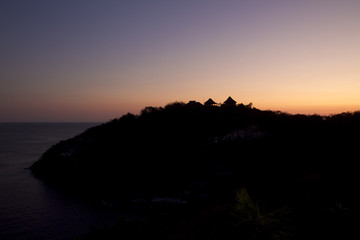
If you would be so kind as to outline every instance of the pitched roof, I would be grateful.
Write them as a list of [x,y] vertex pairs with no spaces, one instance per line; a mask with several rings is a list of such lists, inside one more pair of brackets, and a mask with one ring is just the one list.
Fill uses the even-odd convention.
[[208,105],[213,105],[217,103],[215,102],[210,98],[203,104]]
[[236,101],[234,100],[229,96],[225,102],[223,103],[226,105],[235,105],[236,103]]

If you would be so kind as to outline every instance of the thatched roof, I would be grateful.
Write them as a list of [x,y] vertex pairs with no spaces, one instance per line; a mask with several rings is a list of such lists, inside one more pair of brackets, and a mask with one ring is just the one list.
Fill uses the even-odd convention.
[[213,105],[217,103],[215,102],[210,98],[203,104],[208,105]]
[[226,105],[236,105],[236,101],[234,100],[229,96],[225,102],[223,103]]

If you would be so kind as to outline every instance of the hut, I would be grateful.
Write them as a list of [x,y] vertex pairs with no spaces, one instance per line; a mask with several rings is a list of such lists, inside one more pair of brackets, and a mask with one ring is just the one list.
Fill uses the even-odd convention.
[[202,104],[201,103],[194,100],[192,100],[188,102],[187,105],[187,106],[194,107],[202,106]]
[[212,106],[218,104],[215,102],[210,98],[203,104],[207,106]]
[[235,106],[236,105],[236,101],[234,100],[229,96],[225,102],[224,101],[223,105],[230,106]]

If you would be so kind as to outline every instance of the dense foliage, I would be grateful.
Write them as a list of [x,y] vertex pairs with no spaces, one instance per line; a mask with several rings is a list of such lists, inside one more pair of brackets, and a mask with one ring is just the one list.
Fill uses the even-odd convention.
[[[297,235],[293,232],[285,237],[300,236],[309,239],[306,234],[311,232],[314,239],[324,234],[323,230],[330,226],[337,233],[349,230],[358,199],[357,194],[359,178],[357,166],[360,137],[360,112],[339,114],[331,116],[307,115],[292,115],[280,112],[258,110],[250,105],[239,105],[206,106],[196,102],[184,103],[175,102],[159,108],[147,107],[138,115],[128,114],[96,127],[92,128],[73,138],[59,143],[51,148],[31,167],[32,172],[39,177],[67,188],[76,188],[92,197],[131,204],[140,199],[144,201],[146,206],[153,204],[155,198],[172,198],[195,209],[206,206],[218,206],[233,202],[240,188],[246,188],[269,214],[279,209],[292,209],[293,225],[297,226],[298,231]],[[264,230],[269,239],[274,239],[274,235]],[[265,229],[271,228],[271,223],[263,225]],[[277,227],[276,231],[280,237],[282,230]],[[237,207],[233,206],[231,212]]]

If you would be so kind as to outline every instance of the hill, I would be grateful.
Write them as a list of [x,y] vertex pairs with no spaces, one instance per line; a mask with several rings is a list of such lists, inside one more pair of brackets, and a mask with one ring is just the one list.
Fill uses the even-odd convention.
[[[205,105],[195,102],[184,103],[176,102],[159,108],[145,107],[139,115],[129,114],[92,128],[79,135],[55,145],[45,152],[41,158],[30,167],[35,176],[67,189],[75,189],[90,198],[100,199],[112,206],[118,203],[144,208],[160,206],[174,206],[178,209],[188,206],[193,209],[226,205],[233,202],[235,196],[244,188],[264,209],[273,210],[289,207],[294,212],[293,219],[300,228],[320,231],[333,225],[339,225],[339,221],[349,226],[350,216],[357,203],[356,191],[359,180],[356,166],[360,136],[360,112],[346,113],[326,117],[315,115],[292,115],[280,112],[264,111],[242,104],[220,105]],[[334,217],[339,211],[347,216],[345,219]],[[313,222],[304,222],[316,216],[322,218]],[[324,220],[332,217],[336,220],[324,225]]]

